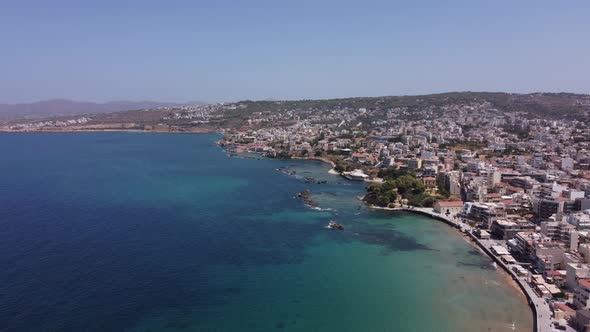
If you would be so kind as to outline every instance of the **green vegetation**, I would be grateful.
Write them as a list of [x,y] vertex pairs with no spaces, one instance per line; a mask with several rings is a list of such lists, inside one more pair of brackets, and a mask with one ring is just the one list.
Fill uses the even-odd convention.
[[447,199],[450,197],[450,193],[446,188],[443,177],[439,176],[436,179],[438,194],[444,198]]
[[274,158],[281,159],[291,159],[291,157],[287,151],[281,151],[274,155]]
[[396,201],[397,197],[397,189],[393,181],[389,180],[381,184],[374,183],[369,186],[367,196],[366,194],[365,199],[373,204],[384,207]]
[[378,175],[379,177],[384,179],[385,180],[391,179],[392,180],[396,179],[399,177],[408,173],[407,171],[393,168],[383,168],[385,169],[380,169]]
[[424,184],[412,173],[400,170],[390,169],[385,169],[380,171],[379,176],[383,178],[384,182],[380,184],[371,184],[367,189],[367,194],[364,200],[370,204],[385,207],[396,203],[399,197],[407,199],[409,205],[431,207],[437,200],[425,192]]
[[338,172],[341,173],[350,170],[351,166],[346,164],[345,162],[340,159],[335,159],[334,161],[335,165],[334,169]]

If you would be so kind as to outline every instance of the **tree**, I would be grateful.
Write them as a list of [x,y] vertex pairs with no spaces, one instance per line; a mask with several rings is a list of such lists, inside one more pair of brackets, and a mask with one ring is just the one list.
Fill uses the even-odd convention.
[[393,184],[393,181],[387,181],[381,184],[373,183],[367,187],[367,194],[365,197],[365,201],[371,204],[375,204],[379,206],[389,206],[389,204],[395,202],[398,196],[397,191]]
[[381,193],[382,185],[377,183],[372,183],[367,187],[367,191],[370,193],[377,193],[377,194]]
[[342,160],[338,159],[337,159],[334,161],[335,165],[334,169],[338,172],[341,173],[347,170],[347,166]]
[[450,197],[450,193],[446,188],[445,184],[444,177],[439,175],[436,179],[437,184],[438,194],[446,198]]
[[437,200],[433,197],[432,196],[428,196],[422,201],[422,205],[425,207],[433,207]]
[[419,181],[414,177],[408,174],[406,174],[399,177],[395,180],[395,185],[398,189],[398,192],[403,195],[404,194],[417,187]]
[[388,197],[384,195],[379,195],[376,201],[377,205],[384,207],[389,205],[390,201]]
[[391,179],[395,180],[397,178],[402,175],[409,174],[407,171],[393,168],[388,168],[384,169],[380,169],[379,172],[379,177],[380,177],[387,180],[387,179]]
[[383,191],[390,191],[394,189],[396,189],[396,185],[395,181],[391,180],[387,180],[381,184],[381,189],[382,187]]
[[275,157],[278,159],[290,159],[291,157],[288,152],[284,151],[279,151],[281,152],[277,153]]

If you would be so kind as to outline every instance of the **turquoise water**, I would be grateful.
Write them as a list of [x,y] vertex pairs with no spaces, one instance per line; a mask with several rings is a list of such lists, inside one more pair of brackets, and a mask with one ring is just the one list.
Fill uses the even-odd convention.
[[[369,211],[355,198],[363,193],[364,186],[327,173],[328,167],[320,162],[261,160],[230,158],[213,143],[220,136],[125,133],[81,133],[73,134],[0,134],[0,263],[6,267],[0,274],[0,322],[9,331],[426,331],[532,331],[532,316],[527,305],[488,259],[447,226],[439,222],[411,214]],[[320,209],[306,206],[294,196],[308,188]],[[323,227],[333,218],[347,226],[343,232],[331,232]],[[329,182],[325,184],[306,184],[302,178],[311,177]]]

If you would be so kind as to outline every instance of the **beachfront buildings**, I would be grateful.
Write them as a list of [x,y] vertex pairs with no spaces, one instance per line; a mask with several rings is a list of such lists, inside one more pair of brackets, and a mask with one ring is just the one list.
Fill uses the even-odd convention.
[[508,242],[509,247],[515,252],[519,254],[522,257],[528,258],[534,261],[535,253],[535,249],[538,244],[544,244],[549,243],[551,239],[541,234],[534,231],[526,231],[522,232],[518,232],[512,240]]
[[495,220],[506,217],[507,213],[504,205],[496,203],[483,203],[465,202],[462,213],[465,217],[469,219],[480,223],[488,230],[490,230],[492,225]]
[[526,220],[517,220],[497,219],[492,222],[491,230],[491,234],[496,238],[504,240],[508,240],[512,239],[520,232],[533,231],[536,229],[536,225]]

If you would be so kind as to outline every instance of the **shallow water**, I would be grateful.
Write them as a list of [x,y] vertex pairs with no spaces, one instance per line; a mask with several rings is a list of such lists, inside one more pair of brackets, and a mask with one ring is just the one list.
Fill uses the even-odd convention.
[[[230,158],[213,143],[218,135],[182,135],[123,133],[0,134],[0,262],[4,268],[0,274],[0,320],[7,331],[442,331],[505,331],[532,331],[532,316],[526,304],[491,265],[491,260],[478,252],[449,227],[437,221],[411,214],[369,211],[355,198],[363,193],[364,184],[351,182],[327,173],[328,166],[319,162],[240,159]],[[308,207],[294,195],[308,188],[322,211]],[[323,227],[333,218],[347,226],[343,232],[332,232]],[[305,176],[329,182],[325,184],[304,183]],[[287,167],[291,176],[277,169]]]

